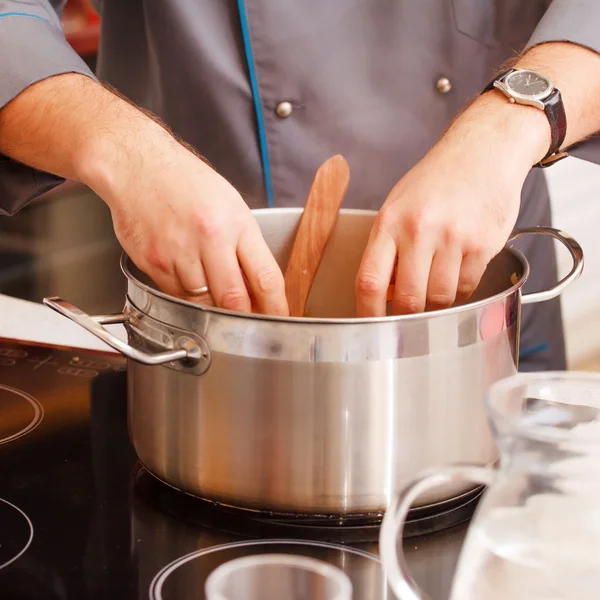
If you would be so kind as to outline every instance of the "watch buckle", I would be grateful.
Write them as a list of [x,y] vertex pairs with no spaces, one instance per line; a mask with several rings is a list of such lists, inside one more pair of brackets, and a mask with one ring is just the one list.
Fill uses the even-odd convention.
[[557,152],[541,160],[537,165],[542,168],[546,168],[565,158],[569,156],[567,152]]

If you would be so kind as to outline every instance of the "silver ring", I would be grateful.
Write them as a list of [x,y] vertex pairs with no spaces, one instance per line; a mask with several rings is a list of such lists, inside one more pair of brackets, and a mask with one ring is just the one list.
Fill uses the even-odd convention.
[[208,293],[209,289],[208,290],[208,286],[202,286],[202,287],[189,290],[184,290],[184,293],[188,296],[200,296]]

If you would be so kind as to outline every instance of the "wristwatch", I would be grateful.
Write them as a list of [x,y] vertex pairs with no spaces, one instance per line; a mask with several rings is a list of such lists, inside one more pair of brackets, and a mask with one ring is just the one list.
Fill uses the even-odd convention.
[[566,114],[559,89],[555,87],[549,79],[541,73],[531,70],[511,68],[499,75],[488,84],[482,93],[496,88],[506,96],[511,103],[529,105],[544,111],[548,119],[551,129],[551,141],[549,150],[546,156],[534,166],[539,167],[547,167],[568,156],[566,152],[560,150],[565,138],[567,126]]

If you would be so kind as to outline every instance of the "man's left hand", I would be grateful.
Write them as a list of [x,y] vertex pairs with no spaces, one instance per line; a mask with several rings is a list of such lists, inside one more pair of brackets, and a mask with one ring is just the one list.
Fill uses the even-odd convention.
[[[511,105],[494,90],[480,98],[456,120],[447,132],[422,160],[395,185],[378,214],[356,280],[357,316],[385,316],[387,289],[396,275],[392,298],[392,313],[402,314],[449,307],[458,299],[467,299],[477,287],[488,263],[505,245],[518,216],[522,186],[531,166],[546,153],[549,142],[550,130],[545,115],[535,108]],[[522,143],[525,134],[531,143]]]

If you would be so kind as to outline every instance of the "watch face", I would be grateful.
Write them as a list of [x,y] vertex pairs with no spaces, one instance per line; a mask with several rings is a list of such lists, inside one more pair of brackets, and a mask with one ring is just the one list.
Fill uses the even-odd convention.
[[512,91],[522,96],[539,98],[548,94],[551,90],[551,85],[548,79],[532,71],[525,70],[513,73],[508,76],[505,82],[507,86]]

